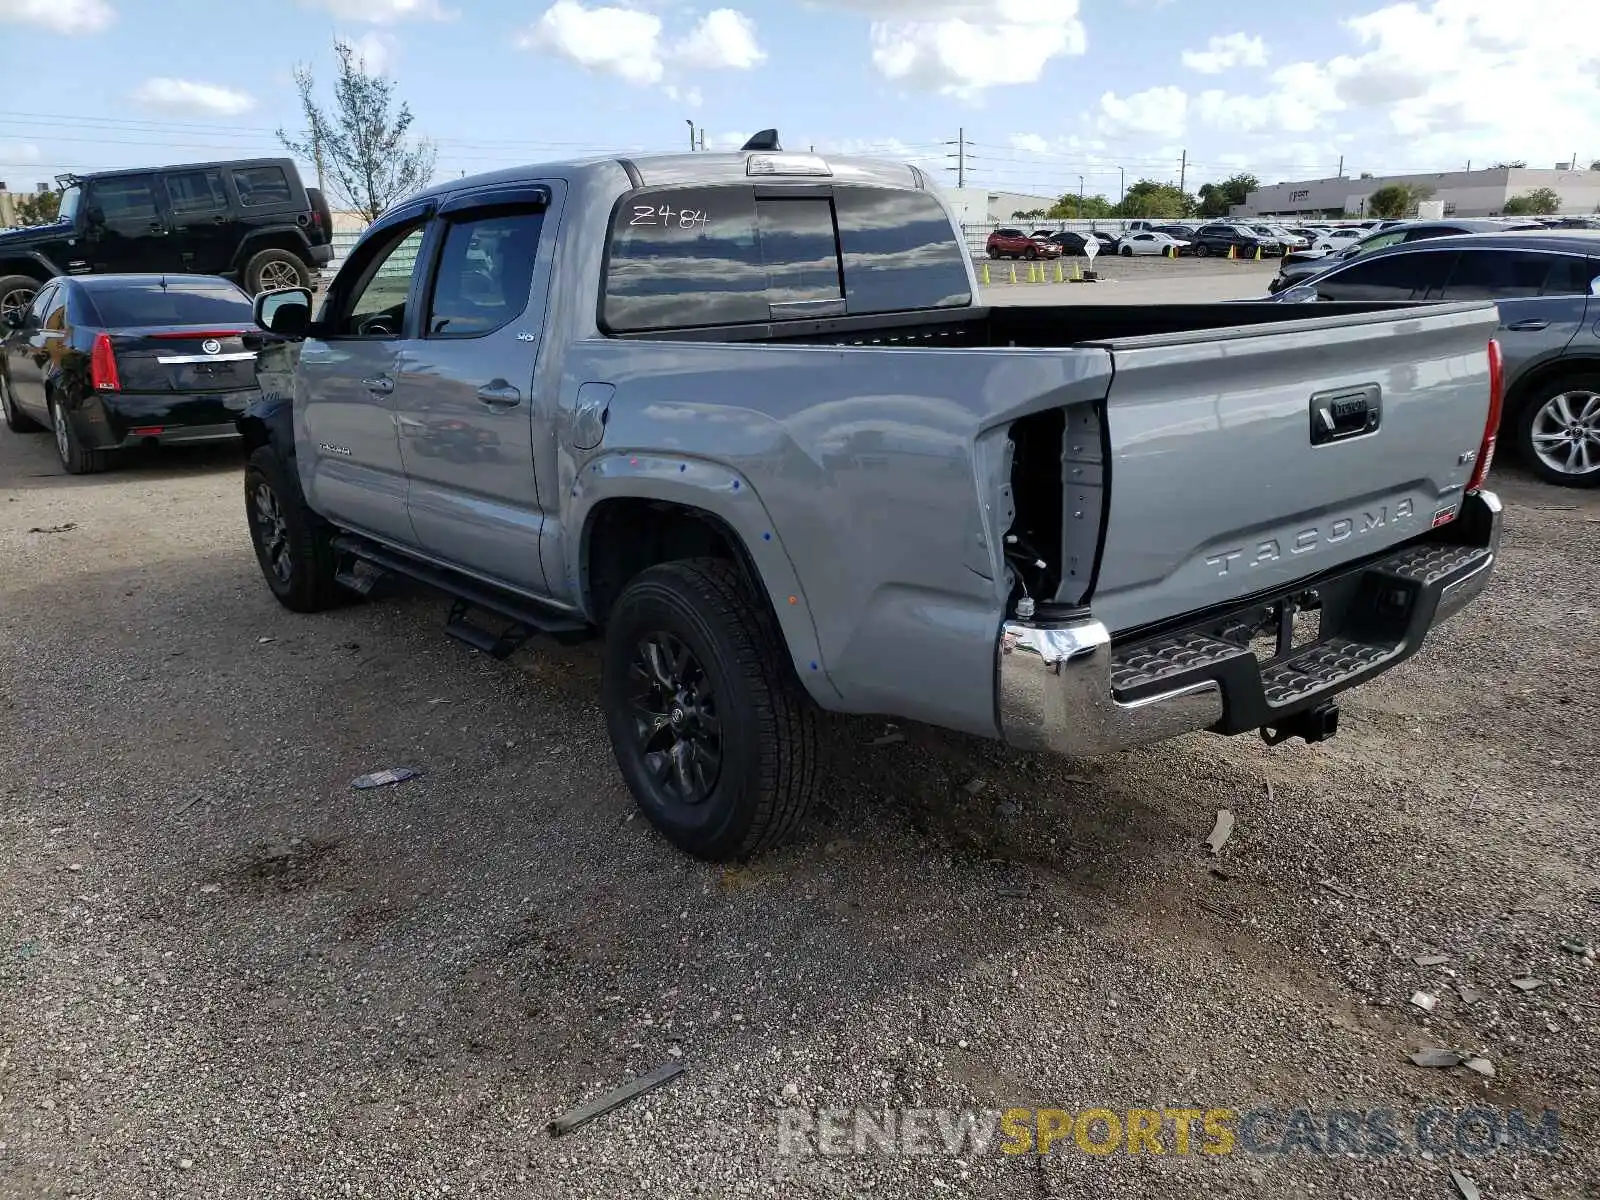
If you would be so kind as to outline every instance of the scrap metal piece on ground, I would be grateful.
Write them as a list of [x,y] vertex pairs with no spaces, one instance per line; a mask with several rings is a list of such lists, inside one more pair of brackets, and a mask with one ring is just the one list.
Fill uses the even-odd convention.
[[1213,828],[1205,840],[1213,855],[1217,854],[1231,837],[1236,820],[1228,809],[1219,809]]
[[631,1080],[610,1092],[551,1121],[548,1126],[550,1134],[557,1137],[570,1132],[584,1124],[674,1079],[686,1069],[682,1062],[673,1061],[645,1075]]
[[1511,979],[1511,985],[1525,992],[1531,992],[1542,985],[1543,980],[1537,978],[1526,976]]
[[869,744],[872,747],[882,747],[898,743],[904,742],[905,738],[904,734],[897,731],[887,733],[872,740]]
[[1451,1068],[1463,1063],[1463,1056],[1452,1050],[1440,1048],[1427,1048],[1412,1053],[1408,1056],[1415,1066],[1430,1068]]
[[1413,957],[1414,964],[1420,967],[1426,967],[1442,965],[1449,961],[1449,955],[1434,954],[1432,955],[1418,955]]
[[1494,1078],[1496,1074],[1495,1068],[1489,1059],[1480,1056],[1467,1059],[1463,1065],[1468,1069],[1486,1078]]
[[1481,997],[1481,993],[1477,990],[1469,986],[1462,984],[1457,984],[1457,991],[1463,1003],[1470,1004],[1476,1003]]
[[1419,991],[1414,993],[1410,1000],[1412,1005],[1426,1012],[1432,1012],[1438,1004],[1437,996]]
[[352,781],[352,787],[358,790],[367,790],[392,785],[421,775],[422,771],[409,767],[395,767],[363,775]]
[[1452,1168],[1450,1172],[1451,1181],[1462,1200],[1480,1200],[1480,1193],[1473,1181],[1458,1171]]

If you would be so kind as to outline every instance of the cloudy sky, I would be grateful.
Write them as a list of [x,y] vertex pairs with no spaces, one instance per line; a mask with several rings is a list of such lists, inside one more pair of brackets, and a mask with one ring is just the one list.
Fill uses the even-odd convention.
[[196,0],[0,0],[0,42],[9,69],[36,50],[54,69],[34,86],[9,86],[0,107],[0,178],[18,188],[65,171],[273,152],[275,128],[299,123],[291,72],[303,60],[330,78],[335,37],[358,44],[371,67],[391,74],[439,150],[441,176],[604,149],[638,151],[687,147],[690,119],[718,146],[774,124],[788,145],[879,153],[944,167],[960,128],[971,143],[972,184],[1052,195],[1086,186],[1115,198],[1122,178],[1176,179],[1186,149],[1189,188],[1246,167],[1268,182],[1348,173],[1451,169],[1513,158],[1548,167],[1577,153],[1585,166],[1600,154],[1600,0],[1415,0],[1411,2],[1204,0],[727,0],[734,8],[663,0],[287,0],[261,5]]

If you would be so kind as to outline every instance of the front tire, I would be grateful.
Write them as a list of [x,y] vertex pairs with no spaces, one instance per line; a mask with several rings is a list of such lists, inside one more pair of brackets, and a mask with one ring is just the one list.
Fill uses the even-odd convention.
[[26,312],[43,283],[31,277],[19,275],[0,276],[0,331],[9,327],[4,324],[4,319],[17,311]]
[[284,607],[297,612],[319,612],[349,601],[352,594],[336,582],[337,556],[332,547],[333,530],[314,513],[306,503],[293,468],[269,445],[254,449],[247,462],[244,481],[247,522],[256,555],[269,588]]
[[48,402],[52,427],[59,458],[68,474],[83,475],[103,472],[109,466],[110,456],[108,451],[89,449],[84,446],[64,407],[53,396]]
[[1562,487],[1600,487],[1600,375],[1570,375],[1546,383],[1523,404],[1516,420],[1516,445],[1522,459],[1542,480]]
[[817,755],[817,715],[794,675],[772,613],[733,564],[717,558],[665,562],[641,573],[623,590],[610,615],[603,654],[602,697],[615,757],[627,785],[647,817],[670,842],[694,856],[715,861],[743,859],[783,842],[799,828],[811,803]]
[[1001,257],[1001,252],[996,248],[990,245],[986,251],[988,259],[997,260]]
[[244,289],[252,295],[288,288],[310,288],[312,284],[310,269],[293,253],[278,249],[268,249],[259,252],[249,259],[244,271]]
[[1124,257],[1134,257],[1134,252],[1131,247],[1123,247],[1119,253]]
[[36,421],[24,413],[17,407],[11,394],[8,375],[0,375],[0,414],[3,414],[5,424],[10,431],[18,433],[38,432],[44,428]]

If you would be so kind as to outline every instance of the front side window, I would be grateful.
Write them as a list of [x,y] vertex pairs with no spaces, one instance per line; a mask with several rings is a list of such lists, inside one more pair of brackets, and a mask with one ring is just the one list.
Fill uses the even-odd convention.
[[504,327],[527,307],[544,217],[544,209],[516,211],[499,210],[478,215],[468,212],[449,222],[428,307],[427,336],[478,336]]
[[79,186],[74,185],[66,188],[62,193],[59,203],[58,220],[68,223],[75,222],[82,195],[82,190]]
[[36,329],[41,326],[45,315],[54,296],[59,289],[55,287],[44,287],[34,298],[28,312],[28,324]]
[[390,230],[373,245],[360,247],[362,263],[356,265],[355,284],[336,306],[330,325],[330,336],[398,338],[404,330],[407,301],[423,240],[424,222],[419,221]]
[[236,169],[233,173],[234,184],[239,196],[241,206],[247,208],[277,206],[287,206],[291,201],[291,193],[287,176],[280,166],[262,166],[250,168]]
[[226,211],[228,203],[220,171],[201,170],[170,173],[164,177],[171,211],[175,217],[220,213]]
[[154,220],[158,214],[149,176],[131,176],[98,180],[92,184],[91,202],[100,209],[107,223],[111,223]]

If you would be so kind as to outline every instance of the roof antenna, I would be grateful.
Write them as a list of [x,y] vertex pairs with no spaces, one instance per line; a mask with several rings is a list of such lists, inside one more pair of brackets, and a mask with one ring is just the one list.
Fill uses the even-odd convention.
[[778,132],[775,128],[770,128],[761,131],[752,136],[741,148],[741,152],[762,151],[781,151]]

